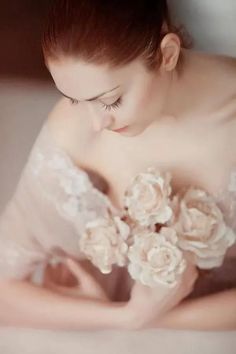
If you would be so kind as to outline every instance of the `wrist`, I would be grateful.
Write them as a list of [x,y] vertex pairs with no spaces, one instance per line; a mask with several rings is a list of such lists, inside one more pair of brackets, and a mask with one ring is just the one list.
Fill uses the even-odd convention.
[[111,318],[110,316],[111,326],[112,327],[117,330],[132,330],[133,328],[133,323],[136,323],[133,319],[134,317],[132,313],[127,305],[127,302],[111,302],[110,305],[112,311],[110,312]]
[[137,330],[144,329],[148,321],[147,318],[147,312],[146,315],[144,310],[144,312],[131,305],[128,301],[125,305],[123,310],[124,314],[124,319],[123,328],[127,330]]
[[128,331],[135,330],[141,328],[141,327],[137,318],[137,313],[133,311],[129,305],[128,306],[128,302],[113,302],[109,304],[112,308],[110,320],[111,320],[111,327],[117,330],[124,330]]

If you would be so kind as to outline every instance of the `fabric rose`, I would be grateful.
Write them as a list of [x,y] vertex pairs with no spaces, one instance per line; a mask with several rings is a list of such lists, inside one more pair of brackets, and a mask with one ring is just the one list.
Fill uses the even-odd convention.
[[128,224],[128,225],[130,229],[130,234],[126,242],[127,242],[128,246],[132,245],[133,244],[135,235],[145,233],[148,231],[153,232],[157,231],[155,225],[145,226],[140,225],[137,221],[133,219],[127,214],[123,217],[123,221]]
[[113,217],[99,218],[86,224],[86,230],[82,235],[79,241],[79,245],[81,250],[94,265],[99,268],[102,273],[106,274],[112,272],[112,265],[116,264],[120,266],[125,266],[127,261],[127,256],[128,246],[126,242],[130,233],[130,229],[128,225],[124,222],[117,216]]
[[179,205],[175,204],[175,211],[177,211],[175,217],[174,227],[178,235],[178,244],[181,249],[192,252],[195,259],[195,263],[199,268],[208,269],[221,266],[227,249],[236,241],[235,233],[225,224],[222,212],[217,205],[212,197],[202,190],[191,188],[185,192],[179,201]]
[[186,267],[186,260],[184,259],[182,251],[177,246],[177,236],[175,230],[171,228],[163,227],[158,233],[147,230],[135,235],[133,245],[129,247],[128,258],[130,262],[128,265],[128,270],[132,278],[139,281],[145,285],[152,287],[162,284],[169,287],[175,286],[180,276],[184,271]]
[[142,226],[150,226],[159,223],[163,224],[171,218],[172,214],[172,210],[170,206],[170,200],[171,188],[170,183],[171,177],[169,173],[160,173],[160,171],[155,168],[149,167],[146,172],[138,174],[134,179],[130,187],[126,190],[124,198],[124,204],[128,214],[133,219]]

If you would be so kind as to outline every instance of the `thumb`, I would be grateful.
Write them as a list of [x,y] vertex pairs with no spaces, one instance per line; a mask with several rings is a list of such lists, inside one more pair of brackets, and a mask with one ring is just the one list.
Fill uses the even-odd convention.
[[77,279],[79,284],[83,287],[87,287],[92,286],[95,282],[95,281],[94,277],[77,262],[71,259],[67,259],[66,262],[67,265],[69,269],[72,273]]
[[77,279],[80,280],[80,278],[84,275],[84,271],[82,267],[78,264],[79,263],[74,261],[74,260],[68,258],[65,262],[68,268]]
[[68,267],[75,276],[77,277],[79,285],[82,290],[82,291],[90,293],[90,294],[94,292],[96,294],[104,294],[104,289],[96,278],[96,277],[83,267],[76,262],[71,259],[67,259],[66,263]]

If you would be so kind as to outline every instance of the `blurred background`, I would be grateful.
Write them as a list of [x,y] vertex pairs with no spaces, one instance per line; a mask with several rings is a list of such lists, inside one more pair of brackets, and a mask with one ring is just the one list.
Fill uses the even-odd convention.
[[[44,65],[40,44],[40,38],[45,17],[52,0],[0,0],[0,183],[0,213],[14,192],[22,170],[39,130],[59,96]],[[114,333],[108,341],[100,333],[93,333],[91,337],[87,337],[81,332],[62,333],[41,331],[36,331],[2,328],[0,332],[0,352],[5,354],[22,353],[67,353],[69,348],[71,353],[79,353],[82,347],[84,354],[90,354],[94,352],[94,339],[104,354],[111,352],[111,342],[114,353],[120,353],[130,351],[145,351],[148,346],[150,354],[156,352],[156,347],[150,348],[150,343],[159,343],[158,347],[165,348],[165,354],[173,354],[173,345],[180,354],[191,353],[194,347],[201,353],[215,354],[230,353],[235,353],[236,337],[234,332],[210,333],[202,335],[201,332],[178,334],[178,331],[164,332],[150,332],[150,337],[141,332],[138,336],[134,333],[125,333],[116,337]],[[236,56],[236,0],[169,0],[172,16],[177,24],[183,24],[193,39],[194,49],[203,51],[232,56]],[[210,346],[210,351],[203,350]]]
[[13,0],[9,1],[5,0],[1,0],[0,5],[0,40],[1,46],[0,69],[0,76],[15,78],[26,78],[38,80],[49,80],[49,76],[43,64],[43,59],[40,46],[40,38],[44,19],[51,1],[47,0],[33,1],[35,0]]
[[[45,17],[52,0],[1,0],[0,7],[0,105],[0,211],[12,194],[20,175],[22,168],[26,161],[29,152],[43,122],[59,96],[54,87],[51,78],[44,65],[40,44],[40,38]],[[236,0],[169,0],[172,16],[177,24],[183,24],[193,39],[194,49],[215,53],[236,56]]]

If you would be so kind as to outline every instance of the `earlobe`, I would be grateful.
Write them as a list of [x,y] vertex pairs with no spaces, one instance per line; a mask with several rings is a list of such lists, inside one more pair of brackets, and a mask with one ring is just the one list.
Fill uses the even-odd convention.
[[178,62],[179,57],[180,53],[181,45],[179,37],[176,34],[172,33],[168,33],[162,40],[160,45],[160,49],[162,54],[162,64],[161,64],[164,70],[169,71],[170,71],[174,70]]

